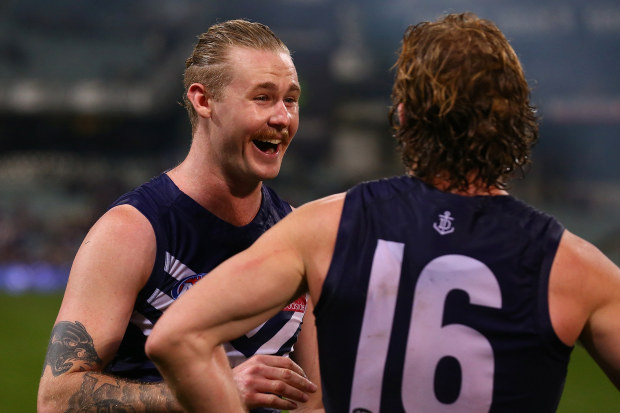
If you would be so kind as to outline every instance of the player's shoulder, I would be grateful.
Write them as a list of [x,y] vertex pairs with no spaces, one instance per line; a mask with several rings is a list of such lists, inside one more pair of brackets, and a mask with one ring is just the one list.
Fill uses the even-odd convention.
[[396,192],[409,190],[413,187],[419,186],[422,182],[416,178],[406,175],[402,175],[398,176],[394,176],[371,180],[361,182],[351,187],[346,193],[367,192],[377,195],[386,195],[396,191]]
[[584,271],[590,272],[606,264],[609,260],[595,245],[583,238],[565,229],[558,250],[558,256],[559,264],[563,265],[567,271],[583,272]]
[[102,285],[131,286],[127,291],[138,291],[144,284],[153,265],[156,243],[155,234],[148,220],[134,208],[128,205],[120,205],[109,210],[98,219],[86,235],[77,253],[72,266],[70,277],[74,284],[79,281],[88,284],[95,279],[102,280]]
[[132,238],[136,236],[143,237],[153,234],[153,229],[151,224],[144,214],[135,207],[129,204],[122,204],[113,207],[105,212],[95,223],[91,229],[90,233],[97,232],[104,236],[116,237],[124,239],[128,237]]
[[417,178],[407,175],[395,176],[361,182],[350,188],[346,193],[346,203],[351,206],[366,205],[375,203],[392,202],[398,198],[418,198],[422,197],[429,192],[436,192],[437,190],[427,185]]
[[341,216],[346,193],[338,193],[332,195],[317,199],[306,203],[297,208],[283,220],[282,226],[289,226],[292,232],[303,234],[312,234],[317,235],[321,233],[326,229],[331,229],[336,228]]
[[614,263],[592,243],[570,232],[565,230],[562,237],[553,263],[551,279],[557,281],[556,285],[574,292],[577,298],[587,301],[600,301],[600,297],[608,297],[620,290],[620,268]]
[[340,193],[334,194],[315,200],[309,202],[296,209],[297,215],[312,216],[319,216],[324,213],[336,212],[341,209],[346,197],[345,191]]

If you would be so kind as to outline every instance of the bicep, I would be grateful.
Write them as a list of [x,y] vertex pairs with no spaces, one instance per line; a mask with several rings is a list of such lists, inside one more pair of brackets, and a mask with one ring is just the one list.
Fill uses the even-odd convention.
[[[144,216],[131,207],[126,206],[109,211],[89,231],[79,249],[74,260],[65,292],[52,335],[52,339],[60,343],[70,343],[73,339],[92,350],[91,358],[96,356],[103,365],[109,361],[117,349],[127,326],[138,293],[145,283],[152,268],[155,254],[155,237],[152,228]],[[68,344],[66,351],[71,350]]]
[[597,274],[595,282],[600,284],[597,288],[597,293],[594,308],[588,318],[583,331],[579,339],[593,358],[600,366],[617,388],[620,390],[620,269],[609,260],[601,254],[595,270],[592,272]]
[[[564,265],[560,265],[554,269],[558,278],[555,284],[564,283],[564,289],[570,288],[571,294],[565,294],[564,307],[566,311],[573,308],[582,308],[584,322],[575,321],[580,329],[579,340],[616,386],[620,390],[620,269],[593,245],[569,233],[562,250]],[[574,319],[579,320],[583,317],[577,315]]]

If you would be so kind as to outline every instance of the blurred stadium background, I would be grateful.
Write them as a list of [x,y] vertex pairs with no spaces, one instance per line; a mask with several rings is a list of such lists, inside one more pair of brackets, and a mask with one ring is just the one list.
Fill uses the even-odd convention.
[[[291,48],[303,89],[300,130],[287,154],[280,177],[269,183],[294,205],[344,189],[356,181],[403,173],[386,123],[393,64],[404,28],[409,24],[432,19],[445,12],[472,11],[499,24],[517,51],[533,90],[532,97],[542,116],[541,139],[534,152],[534,163],[527,180],[513,184],[513,194],[558,217],[567,227],[595,244],[616,262],[620,262],[620,4],[613,0],[503,0],[434,0],[277,0],[249,1],[147,0],[97,2],[57,0],[52,4],[42,0],[0,1],[0,304],[4,347],[0,347],[0,400],[12,402],[0,410],[10,412],[34,411],[34,397],[49,333],[74,253],[90,225],[117,196],[179,162],[190,145],[190,129],[184,109],[180,105],[184,64],[198,35],[216,21],[242,17],[268,24]],[[583,352],[577,351],[575,365],[587,372],[571,374],[561,412],[590,411],[579,407],[581,398],[597,411],[620,412],[620,398],[595,367],[580,358]]]

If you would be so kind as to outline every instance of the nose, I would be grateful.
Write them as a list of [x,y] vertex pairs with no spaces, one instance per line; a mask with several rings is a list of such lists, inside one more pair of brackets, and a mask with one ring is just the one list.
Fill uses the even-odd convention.
[[269,124],[273,126],[278,126],[281,128],[288,127],[291,122],[291,120],[294,115],[290,113],[284,101],[280,100],[275,103],[273,108],[273,112],[269,119]]

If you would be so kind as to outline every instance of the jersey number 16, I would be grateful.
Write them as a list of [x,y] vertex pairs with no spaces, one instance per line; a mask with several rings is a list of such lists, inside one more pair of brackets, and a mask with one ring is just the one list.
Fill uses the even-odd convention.
[[[493,350],[488,340],[480,332],[461,324],[442,325],[445,300],[450,291],[457,289],[467,293],[471,304],[496,308],[501,308],[501,292],[496,277],[484,263],[464,255],[444,255],[431,260],[421,272],[416,283],[407,341],[401,392],[403,407],[407,413],[423,412],[446,413],[488,413],[492,401],[494,366]],[[379,412],[380,408],[383,378],[400,281],[405,244],[391,241],[379,240],[374,254],[355,367],[349,411],[362,411]],[[449,357],[459,363],[461,374],[460,387],[454,399],[448,402],[438,400],[434,387],[438,365]]]

